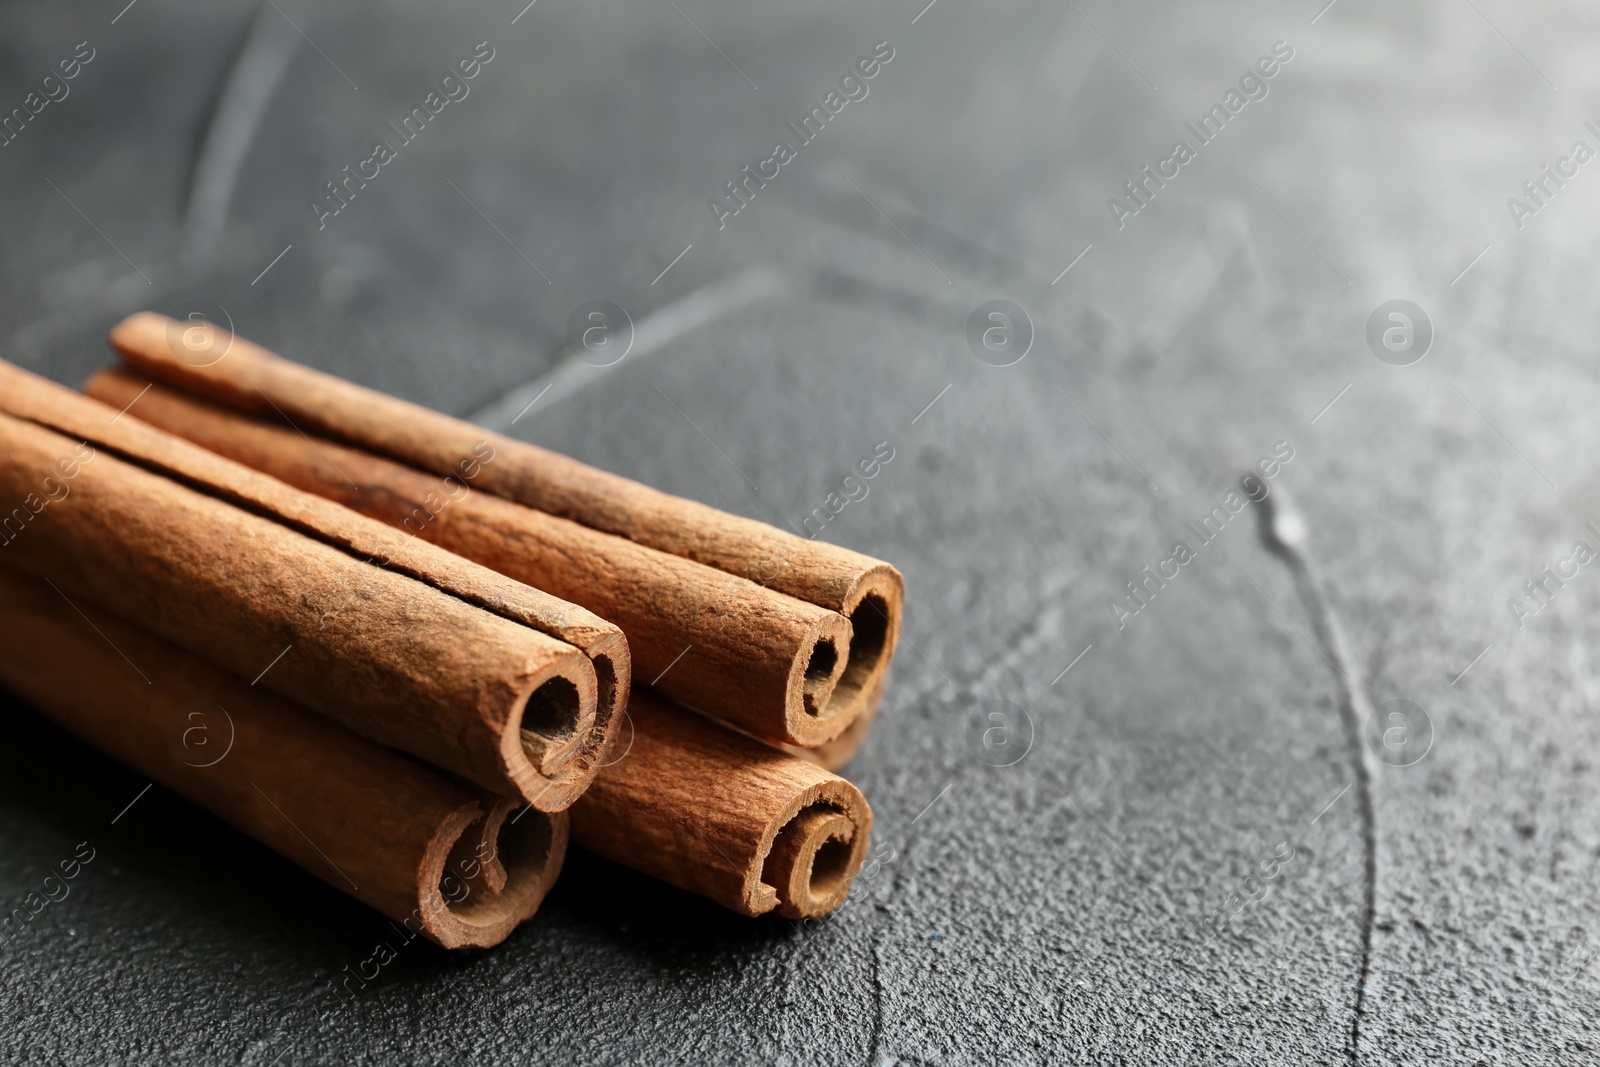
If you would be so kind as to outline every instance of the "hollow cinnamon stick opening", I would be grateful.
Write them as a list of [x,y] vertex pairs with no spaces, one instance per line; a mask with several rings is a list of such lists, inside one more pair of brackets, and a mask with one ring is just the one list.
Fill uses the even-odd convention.
[[[419,934],[447,948],[495,945],[536,911],[561,869],[568,838],[567,814],[529,810],[512,826],[504,815],[522,802],[487,794],[451,780],[87,604],[74,605],[47,584],[0,565],[0,682],[87,742],[223,819],[340,891],[354,896],[400,923],[408,938]],[[470,841],[473,857],[491,853],[500,867],[498,887],[470,881],[456,851]]]
[[629,669],[625,640],[618,629],[586,612],[201,449],[0,362],[0,500],[38,501],[0,518],[0,549],[15,562],[173,641],[384,743],[397,746],[499,792],[518,794],[546,811],[566,807],[584,789],[614,739]]
[[[885,672],[898,640],[903,602],[903,577],[888,563],[661,492],[549,451],[505,437],[279,358],[262,347],[204,324],[180,323],[149,312],[129,317],[112,330],[111,341],[124,359],[143,373],[237,409],[270,417],[286,417],[299,427],[442,476],[450,474],[478,441],[489,440],[498,455],[474,486],[538,510],[757,582],[790,596],[842,614],[850,621],[852,637],[832,699],[847,708],[866,701],[872,682]],[[203,360],[187,355],[196,349],[179,341],[185,330],[205,334]],[[860,711],[840,712],[853,720]]]
[[470,489],[481,473],[440,478],[368,453],[216,405],[123,368],[99,372],[83,387],[86,394],[154,426],[311,493],[326,497],[522,582],[578,604],[617,624],[625,633],[638,674],[671,697],[771,741],[805,745],[823,744],[847,729],[863,702],[832,699],[852,643],[850,623],[841,615],[709,567]]
[[805,747],[785,744],[777,746],[780,750],[813,763],[829,771],[837,773],[851,761],[864,745],[882,705],[885,685],[881,677],[868,694],[866,704],[859,717],[841,734],[829,741],[817,746]]
[[572,810],[574,841],[614,860],[751,917],[773,911],[792,919],[821,915],[841,904],[865,856],[872,817],[864,796],[852,784],[808,761],[793,757],[636,688],[628,707],[634,736],[625,756],[606,768]]
[[[450,849],[448,857],[441,857],[438,848],[428,854],[422,880],[444,905],[442,912],[434,910],[435,938],[448,948],[498,944],[513,928],[532,914],[527,903],[533,899],[535,910],[554,883],[561,867],[560,858],[551,870],[551,857],[563,857],[570,833],[567,812],[544,813],[514,798],[484,797],[485,812]],[[476,842],[471,855],[461,854],[462,842]]]

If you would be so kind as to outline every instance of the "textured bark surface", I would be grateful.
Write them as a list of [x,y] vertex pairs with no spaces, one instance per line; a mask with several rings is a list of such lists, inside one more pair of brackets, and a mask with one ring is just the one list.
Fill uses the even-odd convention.
[[[445,948],[493,946],[535,912],[561,869],[568,837],[567,814],[530,811],[514,833],[504,833],[505,808],[513,802],[455,782],[92,607],[79,611],[49,585],[0,566],[0,681],[82,739],[212,813],[334,887],[377,909],[401,925],[397,933],[407,940],[420,933]],[[493,889],[481,882],[483,861],[493,862],[499,881]]]
[[[71,493],[41,508],[3,549],[9,561],[240,675],[258,682],[373,739],[403,749],[497,791],[537,796],[543,784],[522,738],[523,726],[544,730],[550,751],[595,702],[595,674],[588,660],[572,647],[260,517],[100,451],[66,481],[59,466],[81,442],[0,413],[0,492],[17,501],[44,498],[53,477]],[[537,723],[522,714],[530,696],[553,681],[558,703]]]
[[564,808],[583,790],[616,735],[618,709],[632,674],[626,640],[619,628],[584,609],[355,514],[143,424],[106,407],[0,361],[0,410],[112,451],[121,457],[339,548],[356,559],[399,573],[582,650],[590,660],[590,673],[579,668],[571,680],[578,688],[578,705],[568,713],[561,710],[568,694],[553,690],[533,696],[533,713],[523,718],[522,753],[505,743],[507,772],[546,812]]
[[[488,494],[471,491],[493,462],[447,479],[234,411],[121,368],[98,373],[85,387],[86,394],[143,421],[311,493],[321,495],[513,578],[585,607],[623,629],[638,677],[668,696],[773,741],[808,746],[828,742],[851,728],[866,702],[830,699],[844,669],[851,625],[842,615],[712,568]],[[870,683],[881,686],[881,672]]]
[[[827,542],[812,540],[611,474],[562,455],[497,434],[488,434],[498,457],[478,478],[478,488],[542,511],[740,576],[848,617],[853,628],[852,645],[834,695],[844,706],[836,715],[845,722],[857,716],[871,686],[886,671],[898,642],[904,594],[903,576],[891,565]],[[286,360],[260,346],[207,325],[189,325],[147,312],[125,318],[110,334],[114,346],[124,359],[145,374],[250,413],[285,416],[299,426],[445,476],[453,473],[488,432],[473,425]],[[201,337],[188,343],[201,355],[191,356],[182,339],[187,330]]]
[[631,699],[632,744],[616,762],[606,767],[572,810],[574,841],[602,855],[751,917],[775,910],[791,919],[819,917],[842,903],[867,853],[872,814],[860,790],[836,775],[636,690]]
[[805,747],[790,745],[778,745],[780,749],[791,754],[808,760],[830,771],[839,772],[858,753],[868,740],[872,727],[883,704],[884,682],[880,680],[875,689],[868,692],[863,712],[847,730],[832,740],[814,747]]
[[[342,551],[350,558],[332,571],[355,581],[365,572],[391,571],[462,601],[452,611],[470,604],[533,630],[533,645],[548,662],[541,666],[527,715],[520,712],[530,698],[521,693],[499,719],[498,760],[511,784],[546,811],[568,806],[590,779],[616,733],[616,714],[630,671],[625,639],[617,628],[576,606],[475,565],[211,453],[13,367],[0,363],[0,410],[105,449],[119,457],[282,524],[293,545],[295,532]],[[585,652],[590,664],[559,663],[571,645]],[[466,664],[454,667],[464,693],[476,685]],[[433,632],[446,659],[452,655],[445,628]],[[450,733],[462,710],[458,707],[435,732]],[[412,588],[402,580],[386,586],[401,597]],[[558,674],[567,679],[542,692],[537,688]],[[468,776],[502,791],[477,775],[492,773],[482,767]],[[408,747],[391,732],[388,743]],[[479,655],[468,645],[462,657]],[[540,642],[540,633],[557,639]]]

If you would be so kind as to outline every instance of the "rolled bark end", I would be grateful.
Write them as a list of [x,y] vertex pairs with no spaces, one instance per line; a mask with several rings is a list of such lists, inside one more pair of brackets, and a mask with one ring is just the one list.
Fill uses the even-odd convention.
[[595,640],[587,650],[595,686],[594,713],[585,731],[580,734],[574,755],[550,774],[538,776],[522,789],[524,798],[540,811],[551,813],[565,811],[582,796],[600,769],[607,765],[620,734],[620,728],[625,718],[625,700],[628,690],[619,677],[618,663],[627,663],[626,640],[620,633]]
[[820,800],[802,810],[779,831],[763,867],[762,882],[777,890],[779,914],[792,919],[813,918],[829,912],[842,901],[865,856],[865,833],[859,835],[853,814]]
[[818,767],[667,702],[643,689],[635,689],[628,710],[635,731],[625,756],[607,765],[573,811],[574,841],[601,854],[750,917],[776,911],[793,918],[818,916],[841,904],[867,853],[872,813],[862,793],[850,783]]
[[441,827],[425,858],[419,876],[420,909],[427,934],[445,948],[486,947],[502,942],[514,927],[534,913],[559,875],[568,841],[568,816],[544,812],[513,799],[486,800],[487,812],[466,814]]
[[849,713],[860,710],[848,706],[850,701],[835,701],[835,695],[846,670],[853,636],[850,623],[843,615],[829,612],[820,614],[803,644],[810,651],[795,657],[790,670],[783,739],[789,743],[805,746],[820,744],[842,732],[849,724]]
[[481,818],[476,819],[452,846],[445,867],[446,871],[458,873],[477,891],[499,893],[507,882],[507,872],[497,847],[500,830],[517,803],[509,798],[489,802],[488,809]]
[[832,697],[847,722],[856,721],[881,689],[881,684],[897,646],[904,600],[904,581],[896,569],[885,563],[867,570],[855,579],[843,600],[842,612],[849,622],[851,634],[846,661]]
[[808,748],[784,744],[777,747],[783,751],[813,763],[829,771],[838,772],[854,757],[864,744],[882,704],[885,679],[881,676],[869,686],[863,711],[845,731],[826,743]]
[[[586,659],[573,664],[575,677],[568,677],[566,672],[558,673],[537,685],[529,694],[515,722],[522,750],[543,777],[549,777],[572,761],[584,745],[597,717],[598,678],[589,679],[595,674]],[[588,700],[584,698],[584,689],[592,691]]]
[[628,669],[626,641],[620,632],[591,638],[583,652],[565,656],[536,676],[519,711],[508,719],[501,740],[501,763],[505,776],[525,801],[544,812],[562,812],[581,796],[617,740],[625,691],[618,674]]

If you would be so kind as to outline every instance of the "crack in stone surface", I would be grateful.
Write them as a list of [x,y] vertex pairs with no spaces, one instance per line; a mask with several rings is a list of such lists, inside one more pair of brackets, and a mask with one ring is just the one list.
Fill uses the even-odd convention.
[[260,3],[228,70],[209,103],[211,114],[192,161],[183,226],[183,259],[196,267],[204,266],[214,255],[216,245],[227,226],[229,209],[247,153],[257,143],[268,108],[301,43],[297,32],[271,4]]
[[1364,727],[1372,712],[1364,678],[1306,547],[1309,531],[1304,517],[1280,486],[1258,503],[1259,533],[1264,546],[1288,567],[1299,598],[1312,620],[1314,633],[1326,659],[1336,675],[1340,690],[1339,708],[1356,782],[1356,795],[1362,828],[1364,867],[1362,942],[1357,988],[1354,999],[1348,1051],[1352,1065],[1360,1062],[1360,1029],[1371,962],[1376,890],[1376,818],[1372,795],[1373,759],[1364,739]]

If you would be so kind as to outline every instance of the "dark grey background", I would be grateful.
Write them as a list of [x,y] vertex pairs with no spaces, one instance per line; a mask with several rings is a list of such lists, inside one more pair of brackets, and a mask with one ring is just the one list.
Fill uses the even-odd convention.
[[[84,838],[99,856],[0,958],[0,1060],[48,1063],[1488,1063],[1597,1063],[1597,1023],[1596,576],[1586,567],[1519,631],[1506,603],[1599,519],[1594,327],[1600,179],[1591,163],[1519,230],[1505,202],[1600,119],[1593,12],[1585,4],[1274,2],[1235,5],[953,0],[794,5],[713,0],[432,4],[40,3],[0,11],[0,105],[10,109],[82,40],[96,59],[0,156],[0,333],[6,358],[73,385],[108,360],[104,331],[128,311],[220,304],[243,336],[373,386],[502,426],[551,383],[514,431],[650,484],[781,525],[795,525],[883,440],[896,456],[823,535],[900,565],[909,583],[905,636],[878,729],[848,772],[873,802],[879,855],[841,915],[816,929],[742,919],[577,851],[539,916],[493,952],[455,955],[413,946],[352,1006],[333,1000],[328,980],[387,933],[381,918],[158,788],[117,818],[145,782],[12,701],[0,753],[0,905],[11,908]],[[1281,440],[1295,455],[1272,484],[1297,498],[1362,705],[1405,697],[1427,710],[1437,739],[1423,762],[1361,778],[1330,649],[1288,571],[1242,514],[1120,631],[1107,604]],[[1296,51],[1269,89],[1119,231],[1105,203],[1280,39]],[[309,200],[483,39],[497,52],[473,86],[319,233]],[[896,55],[870,86],[720,233],[706,203],[882,39]],[[560,361],[568,314],[599,297],[626,307],[639,328],[634,352],[608,370]],[[967,349],[966,316],[997,297],[1027,308],[1038,336],[1024,361],[995,369]],[[1365,345],[1368,313],[1396,297],[1422,305],[1437,335],[1420,364],[1386,366]],[[1014,767],[985,766],[968,743],[996,698],[1027,710],[1033,747]],[[1212,940],[1196,931],[1282,841],[1296,858]]]

